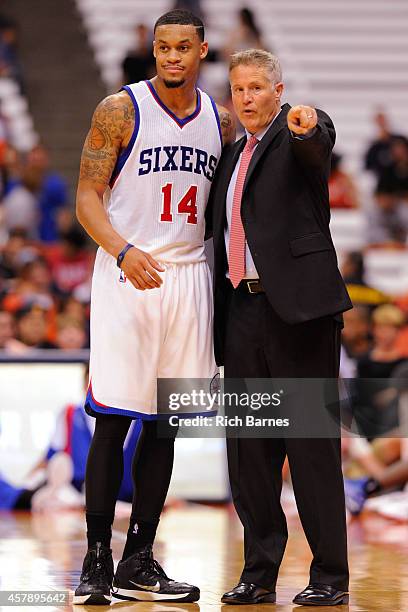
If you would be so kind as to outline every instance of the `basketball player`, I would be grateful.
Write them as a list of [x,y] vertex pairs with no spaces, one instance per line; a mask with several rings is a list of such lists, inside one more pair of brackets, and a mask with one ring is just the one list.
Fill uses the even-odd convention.
[[[208,51],[202,21],[187,11],[174,10],[160,17],[155,25],[154,54],[158,73],[152,80],[125,86],[122,91],[105,99],[97,106],[83,150],[77,200],[77,218],[100,247],[97,254],[92,285],[90,382],[87,398],[87,411],[96,417],[96,427],[88,458],[86,478],[86,511],[88,546],[79,587],[75,592],[74,603],[108,604],[113,594],[120,599],[192,602],[199,599],[198,587],[170,580],[152,555],[152,546],[169,485],[173,465],[174,439],[157,437],[156,378],[211,377],[215,374],[212,340],[212,304],[210,276],[204,253],[204,214],[208,195],[223,143],[234,140],[234,129],[228,110],[217,107],[211,98],[196,87],[200,63]],[[114,578],[110,543],[115,504],[123,470],[123,441],[134,418],[142,418],[143,426],[132,467],[135,492],[126,544]]]

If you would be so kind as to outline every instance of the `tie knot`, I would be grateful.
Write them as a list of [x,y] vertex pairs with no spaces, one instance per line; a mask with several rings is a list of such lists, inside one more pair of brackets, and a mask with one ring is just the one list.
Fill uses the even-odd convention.
[[246,145],[246,149],[250,151],[252,151],[257,144],[258,143],[258,139],[256,137],[252,135],[247,141]]

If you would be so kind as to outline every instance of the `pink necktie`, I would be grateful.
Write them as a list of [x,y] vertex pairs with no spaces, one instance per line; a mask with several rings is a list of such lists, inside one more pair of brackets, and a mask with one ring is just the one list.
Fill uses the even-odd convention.
[[233,199],[229,246],[229,275],[234,288],[236,288],[245,275],[245,234],[241,218],[241,204],[243,188],[249,164],[256,145],[259,142],[255,136],[251,136],[244,148],[242,154],[236,182]]

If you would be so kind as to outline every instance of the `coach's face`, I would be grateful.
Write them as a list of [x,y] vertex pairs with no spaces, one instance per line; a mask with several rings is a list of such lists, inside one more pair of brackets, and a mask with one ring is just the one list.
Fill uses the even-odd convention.
[[260,67],[256,65],[247,65],[241,64],[230,70],[230,80],[233,104],[236,113],[240,122],[252,135],[264,129],[269,125],[280,109],[280,101],[283,88],[283,83],[274,83],[269,72],[266,68]]
[[196,29],[193,25],[186,25],[170,24],[156,27],[154,46],[154,56],[156,59],[157,74],[164,82],[168,88],[175,88],[183,86],[187,82],[196,81],[198,74],[200,62],[205,58],[208,52],[208,43],[201,41]]

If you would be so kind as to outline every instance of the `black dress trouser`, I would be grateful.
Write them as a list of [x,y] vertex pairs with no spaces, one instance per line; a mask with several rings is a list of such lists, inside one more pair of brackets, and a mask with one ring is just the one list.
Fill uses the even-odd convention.
[[[287,455],[299,514],[313,557],[310,570],[310,582],[328,584],[340,590],[348,590],[347,540],[340,442],[340,438],[234,438],[227,438],[228,461],[231,489],[235,508],[244,527],[244,550],[245,562],[241,580],[269,588],[275,586],[288,535],[285,516],[280,503],[282,483],[282,466]],[[331,316],[293,325],[286,324],[275,313],[264,294],[250,294],[240,287],[233,291],[229,305],[227,319],[224,361],[225,378],[334,378],[338,376],[340,348],[340,324]]]

